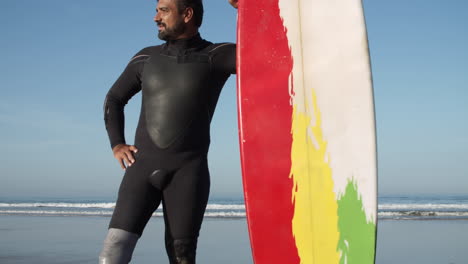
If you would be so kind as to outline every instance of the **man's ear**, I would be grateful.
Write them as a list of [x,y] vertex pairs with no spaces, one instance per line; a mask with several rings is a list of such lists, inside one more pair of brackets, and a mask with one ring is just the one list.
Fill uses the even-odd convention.
[[189,7],[185,9],[184,14],[184,22],[187,23],[193,18],[193,14],[194,14],[193,8]]

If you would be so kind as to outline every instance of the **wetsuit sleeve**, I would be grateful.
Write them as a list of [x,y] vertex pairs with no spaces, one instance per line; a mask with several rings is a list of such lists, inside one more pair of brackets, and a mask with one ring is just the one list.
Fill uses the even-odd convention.
[[216,71],[224,73],[229,75],[232,74],[236,74],[236,45],[232,43],[223,43],[218,45],[211,51],[212,55],[213,53],[212,62],[216,70]]
[[110,89],[105,99],[104,106],[104,119],[107,132],[110,140],[111,148],[119,144],[126,144],[124,133],[124,107],[130,99],[133,96],[141,90],[141,74],[144,66],[144,62],[149,58],[149,49],[143,49],[132,58],[121,75],[120,76]]

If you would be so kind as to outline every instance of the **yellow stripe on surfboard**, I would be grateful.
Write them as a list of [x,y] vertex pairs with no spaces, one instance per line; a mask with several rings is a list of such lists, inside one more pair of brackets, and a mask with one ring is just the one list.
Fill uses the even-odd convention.
[[[294,236],[301,264],[338,264],[340,260],[340,252],[336,249],[340,237],[338,226],[338,204],[333,189],[334,185],[332,177],[332,172],[327,154],[327,143],[323,137],[321,126],[321,118],[320,111],[317,105],[316,95],[312,90],[312,106],[305,104],[306,113],[301,112],[297,106],[293,106],[292,134],[293,140],[291,154],[292,163],[290,175],[294,183],[293,191],[294,213],[292,223]],[[312,117],[306,112],[312,112],[314,116]],[[307,111],[310,107],[313,111]]]

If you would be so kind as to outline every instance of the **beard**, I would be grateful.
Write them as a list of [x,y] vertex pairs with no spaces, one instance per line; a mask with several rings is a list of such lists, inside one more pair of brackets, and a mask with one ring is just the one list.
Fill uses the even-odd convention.
[[186,26],[183,20],[181,20],[176,22],[176,23],[173,27],[169,27],[164,23],[159,23],[164,26],[164,29],[159,31],[158,36],[159,39],[166,41],[173,40],[177,39],[177,37],[184,33],[186,29]]

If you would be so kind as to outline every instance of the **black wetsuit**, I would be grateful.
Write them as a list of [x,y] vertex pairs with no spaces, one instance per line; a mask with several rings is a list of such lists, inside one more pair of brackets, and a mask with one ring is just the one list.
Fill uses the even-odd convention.
[[202,39],[197,35],[190,39],[169,41],[162,45],[145,48],[135,55],[107,95],[104,107],[106,126],[112,147],[124,143],[124,106],[132,96],[142,90],[142,108],[135,138],[135,145],[139,151],[135,154],[135,163],[127,168],[119,190],[118,200],[110,224],[110,228],[117,228],[141,235],[145,226],[152,214],[162,202],[166,227],[166,246],[170,260],[173,253],[173,241],[195,241],[195,247],[208,199],[210,183],[207,161],[207,154],[210,141],[210,125],[220,92],[228,77],[235,72],[235,45],[230,43],[214,44]]

